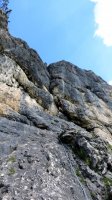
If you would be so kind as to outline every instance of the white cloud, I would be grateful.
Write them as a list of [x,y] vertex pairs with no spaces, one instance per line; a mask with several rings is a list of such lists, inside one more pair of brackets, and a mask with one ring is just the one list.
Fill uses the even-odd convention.
[[95,36],[98,36],[102,38],[105,45],[110,46],[112,46],[112,0],[89,0],[95,3],[96,4],[95,7],[94,12],[95,18],[95,22],[97,25],[97,27],[95,31]]
[[108,82],[110,84],[108,85],[112,85],[112,80]]

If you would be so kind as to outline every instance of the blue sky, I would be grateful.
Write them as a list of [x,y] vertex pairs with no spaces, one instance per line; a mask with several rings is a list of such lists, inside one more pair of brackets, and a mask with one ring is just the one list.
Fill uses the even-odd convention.
[[[30,47],[36,49],[43,61],[49,63],[55,62],[61,60],[65,60],[69,61],[82,68],[92,70],[98,75],[100,75],[104,80],[108,81],[112,80],[112,52],[111,35],[110,36],[110,40],[107,41],[108,37],[108,33],[104,31],[105,26],[99,26],[103,24],[101,18],[102,20],[101,13],[102,5],[98,4],[100,0],[31,0],[14,0],[9,4],[12,11],[10,18],[9,28],[10,32],[13,36],[19,37],[23,39],[28,43]],[[108,11],[103,11],[103,16]],[[102,0],[107,4],[106,2],[111,0]],[[104,22],[108,20],[105,16]],[[101,11],[98,13],[99,9]]]

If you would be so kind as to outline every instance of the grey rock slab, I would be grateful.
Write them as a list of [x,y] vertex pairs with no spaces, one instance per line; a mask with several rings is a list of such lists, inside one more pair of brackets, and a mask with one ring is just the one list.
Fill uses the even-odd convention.
[[85,196],[76,178],[75,181],[71,173],[69,164],[66,158],[66,155],[61,144],[59,144],[57,135],[51,131],[42,130],[34,127],[17,122],[12,121],[2,118],[0,121],[0,128],[1,142],[4,141],[4,148],[0,153],[2,156],[0,168],[0,174],[2,182],[5,186],[4,187],[8,186],[7,191],[3,192],[1,187],[0,190],[2,197],[8,199],[12,198],[23,199],[27,198],[30,199],[32,198],[37,199],[62,199],[66,200],[70,199],[74,199],[79,200],[77,199],[85,200]]

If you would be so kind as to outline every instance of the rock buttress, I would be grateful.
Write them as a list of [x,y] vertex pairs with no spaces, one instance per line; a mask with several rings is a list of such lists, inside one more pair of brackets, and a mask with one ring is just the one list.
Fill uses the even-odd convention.
[[52,64],[48,67],[44,63],[36,51],[32,49],[22,40],[14,37],[8,32],[6,15],[0,9],[0,198],[3,200],[19,200],[23,199],[32,200],[79,200],[100,200],[111,199],[112,189],[112,99],[112,87],[91,71],[82,70],[69,62],[63,61]]

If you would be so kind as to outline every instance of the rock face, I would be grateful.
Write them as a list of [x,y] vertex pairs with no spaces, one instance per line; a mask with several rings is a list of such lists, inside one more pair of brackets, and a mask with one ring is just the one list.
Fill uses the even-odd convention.
[[59,200],[108,200],[112,199],[112,87],[91,71],[83,70],[68,62],[62,61],[46,66],[36,51],[30,48],[25,42],[20,39],[12,37],[8,32],[6,15],[0,9],[0,200]]

